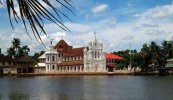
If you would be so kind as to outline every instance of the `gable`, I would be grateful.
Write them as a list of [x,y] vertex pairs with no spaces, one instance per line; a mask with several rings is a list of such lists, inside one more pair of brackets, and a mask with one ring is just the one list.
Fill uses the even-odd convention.
[[62,53],[66,52],[70,49],[72,49],[72,46],[69,46],[64,40],[60,40],[54,47],[55,50],[56,48],[57,52]]

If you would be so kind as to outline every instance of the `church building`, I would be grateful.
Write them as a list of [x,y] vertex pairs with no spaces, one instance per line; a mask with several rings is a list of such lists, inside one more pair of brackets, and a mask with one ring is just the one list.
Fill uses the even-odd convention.
[[94,34],[94,38],[93,40],[89,42],[88,46],[84,47],[74,48],[68,44],[62,39],[54,46],[52,44],[52,40],[48,50],[42,55],[38,58],[39,60],[39,61],[38,65],[42,65],[39,67],[45,68],[44,72],[48,73],[63,72],[106,72],[106,61],[105,52],[103,48],[103,44],[97,40],[96,35],[97,34]]

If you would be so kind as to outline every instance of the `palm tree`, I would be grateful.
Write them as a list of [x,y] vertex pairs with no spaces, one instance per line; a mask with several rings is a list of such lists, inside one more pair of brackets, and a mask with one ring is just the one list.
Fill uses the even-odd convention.
[[21,42],[19,38],[13,38],[12,43],[11,41],[12,47],[16,53],[15,52],[15,56],[19,55],[19,53]]
[[7,55],[10,57],[14,58],[15,54],[14,48],[11,47],[7,49]]
[[141,57],[141,67],[143,71],[148,71],[148,67],[151,57],[151,53],[150,48],[148,44],[144,44],[139,54]]
[[10,43],[12,44],[10,48],[7,49],[7,55],[12,56],[10,57],[17,58],[23,56],[28,55],[28,54],[30,50],[28,46],[22,46],[21,48],[21,42],[19,38],[13,38],[12,42]]
[[[53,22],[62,29],[66,31],[69,30],[64,24],[62,20],[64,17],[71,21],[69,17],[64,13],[61,10],[57,9],[50,1],[52,0],[6,0],[6,7],[7,5],[9,19],[12,27],[14,29],[13,23],[12,20],[13,17],[17,24],[20,20],[23,24],[28,35],[30,36],[27,25],[29,24],[29,26],[33,33],[36,39],[39,38],[40,41],[41,39],[40,34],[43,32],[46,36],[46,33],[44,29],[44,24],[45,20]],[[70,0],[55,0],[55,3],[57,3],[66,9],[73,14],[74,14],[72,10],[71,9],[73,8],[71,4],[72,4],[72,1]],[[16,2],[19,8],[19,13],[17,13],[17,12],[14,5]],[[43,2],[47,6],[53,10],[54,11],[50,11],[46,8],[48,7],[43,6]],[[3,4],[2,0],[0,0],[0,4]],[[40,29],[40,33],[39,31]]]
[[12,42],[10,43],[12,43],[12,47],[16,49],[20,47],[21,43],[20,39],[18,38],[13,38]]
[[23,51],[23,55],[28,55],[28,54],[30,50],[28,46],[24,46],[20,49]]
[[151,57],[152,55],[150,62],[150,63],[156,65],[154,66],[159,66],[160,52],[160,48],[157,44],[156,42],[152,41],[150,46],[149,49],[150,47]]
[[172,50],[173,46],[173,42],[171,41],[163,41],[162,44],[162,49],[164,54],[167,60],[168,59],[169,59],[173,57],[173,48]]
[[162,55],[163,61],[164,66],[166,64],[166,60],[172,58],[173,56],[173,42],[171,41],[163,41],[162,44],[162,53],[163,57]]

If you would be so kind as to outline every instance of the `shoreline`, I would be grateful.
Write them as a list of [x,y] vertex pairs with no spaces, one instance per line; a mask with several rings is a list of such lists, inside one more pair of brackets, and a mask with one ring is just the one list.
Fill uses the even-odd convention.
[[172,72],[167,74],[161,75],[159,73],[153,72],[134,72],[136,73],[132,72],[60,72],[58,73],[28,73],[12,74],[4,74],[1,76],[19,76],[23,77],[28,76],[79,76],[77,75],[84,76],[116,76],[120,75],[135,76],[148,76],[157,75],[162,76],[173,75],[173,74]]
[[67,73],[62,72],[60,73],[26,73],[14,74],[11,76],[76,76],[80,75],[81,76],[100,76],[115,75],[133,75],[133,73],[117,73],[103,72],[79,72],[71,73],[67,72]]

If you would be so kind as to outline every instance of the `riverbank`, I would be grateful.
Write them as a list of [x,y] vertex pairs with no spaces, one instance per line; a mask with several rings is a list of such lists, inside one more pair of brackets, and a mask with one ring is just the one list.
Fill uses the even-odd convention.
[[[95,75],[101,75],[99,76],[108,75],[112,76],[115,75],[127,75],[140,76],[144,76],[157,75],[161,75],[157,72],[133,72],[128,71],[124,72],[66,72],[52,73],[27,73],[13,74],[6,74],[2,76],[24,76],[22,77],[29,76],[65,76],[78,75],[82,75],[80,76],[86,75],[90,76]],[[169,75],[173,75],[172,71],[171,73],[167,74]]]
[[112,75],[110,76],[117,75],[129,75],[138,76],[142,76],[157,75],[163,76],[168,75],[173,75],[173,72],[171,71],[166,72],[168,73],[160,73],[159,71],[147,72],[137,72],[126,70],[116,70],[113,72],[58,72],[46,73],[44,72],[40,73],[42,72],[38,73],[11,73],[0,75],[3,76],[62,76],[77,75],[82,75],[80,76],[85,75],[91,75],[89,76],[94,75]]
[[134,73],[130,72],[60,72],[56,73],[25,73],[11,74],[4,74],[4,76],[62,76],[77,75],[82,75],[80,76],[85,75],[89,75],[87,76],[91,75],[89,76],[94,75],[134,75]]

